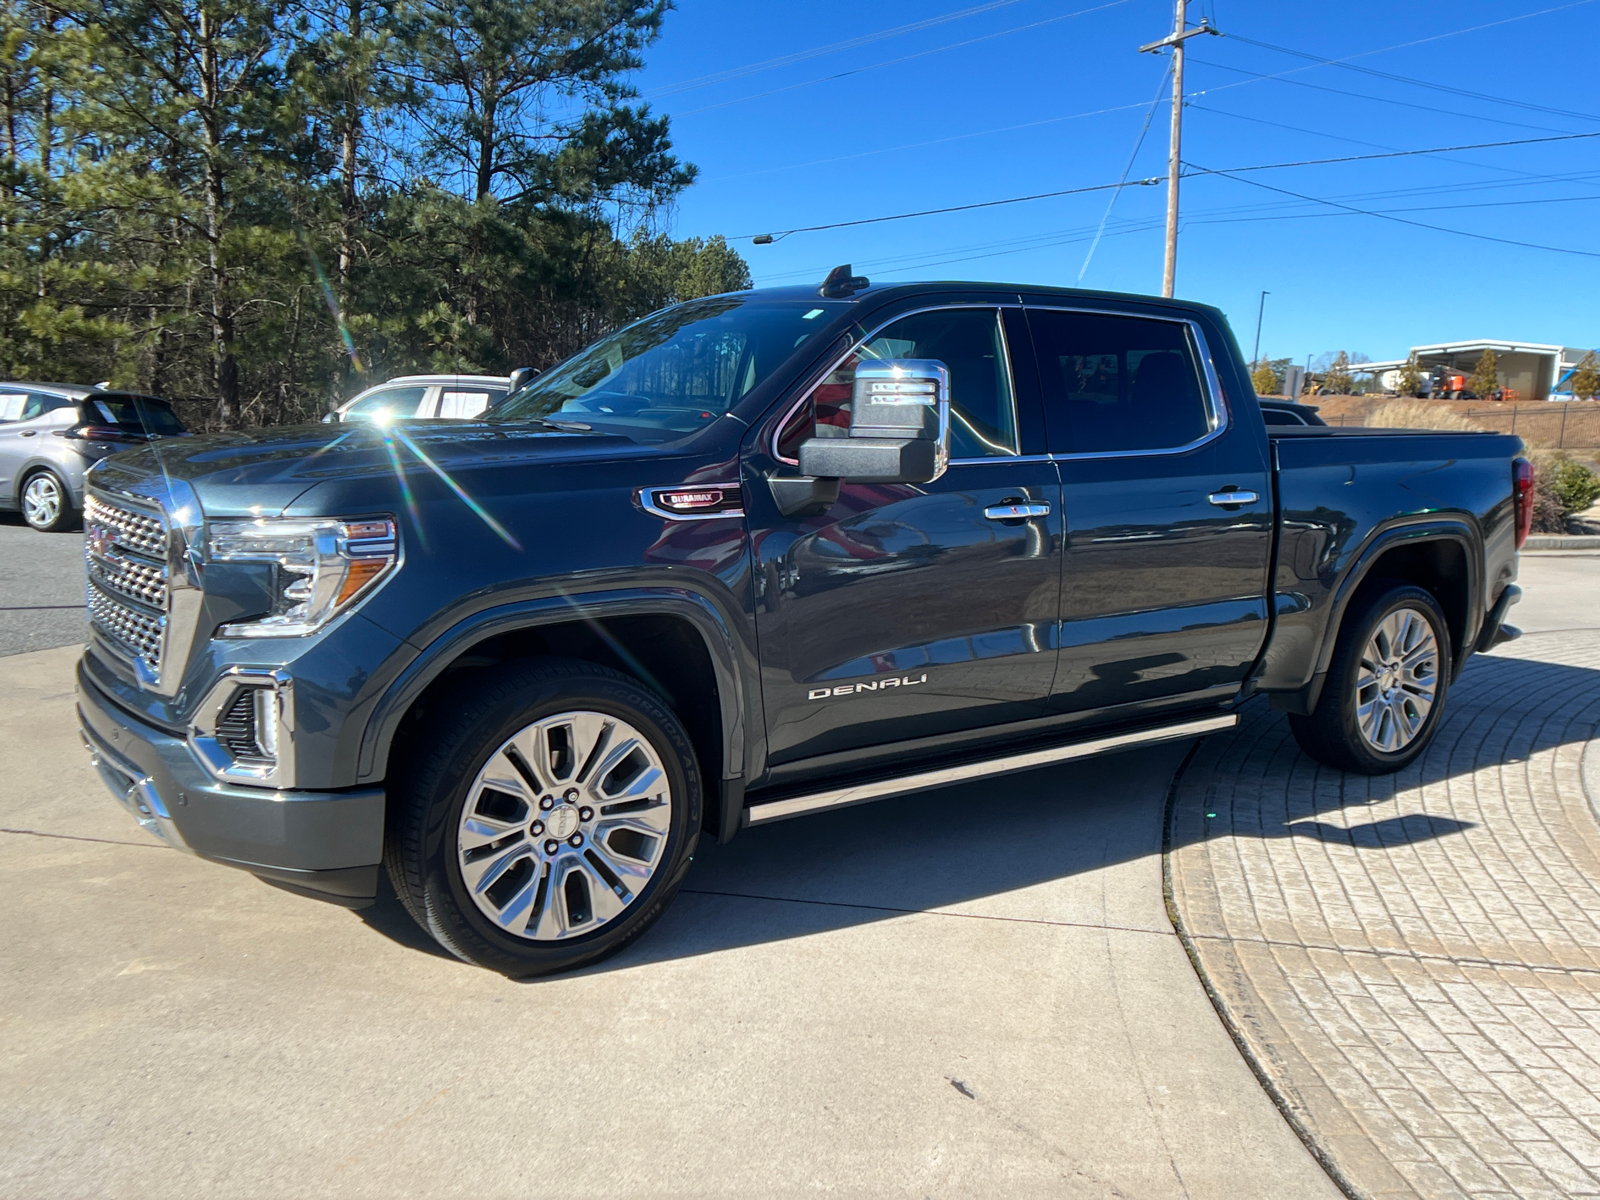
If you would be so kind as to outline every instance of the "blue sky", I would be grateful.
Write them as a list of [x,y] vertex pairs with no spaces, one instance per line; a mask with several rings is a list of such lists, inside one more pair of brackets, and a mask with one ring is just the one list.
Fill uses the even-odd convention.
[[[1171,30],[1170,0],[1033,0],[775,4],[681,0],[636,82],[655,109],[672,114],[677,150],[702,171],[671,220],[674,235],[742,235],[1115,182],[1122,176],[1148,117],[1150,123],[1129,178],[1163,174],[1167,150],[1166,58],[1136,51]],[[1250,354],[1260,290],[1267,288],[1262,353],[1299,359],[1339,348],[1387,359],[1415,344],[1486,336],[1585,346],[1600,344],[1600,138],[1251,173],[1252,183],[1216,176],[1184,181],[1177,295],[1221,306]],[[1207,17],[1228,36],[1191,39],[1185,82],[1184,160],[1219,168],[1600,131],[1595,49],[1600,48],[1600,0],[1555,8],[1565,0],[1300,3],[1191,0],[1190,22]],[[1121,191],[1086,270],[1084,262],[1111,195],[1103,192],[788,237],[768,246],[736,241],[759,285],[816,281],[844,261],[877,280],[970,279],[1075,286],[1154,293],[1160,290],[1165,187]],[[1489,242],[1332,209],[1260,185],[1462,231],[1590,252],[1593,258]],[[1241,39],[1349,62],[1326,66]]]

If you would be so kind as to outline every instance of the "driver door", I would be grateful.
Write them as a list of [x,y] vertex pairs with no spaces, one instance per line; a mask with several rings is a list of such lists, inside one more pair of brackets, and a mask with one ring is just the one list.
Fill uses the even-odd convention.
[[[757,624],[768,732],[769,767],[846,752],[870,756],[872,747],[1038,715],[1053,683],[1061,553],[1059,482],[1054,464],[1029,441],[1042,435],[1030,362],[1020,405],[1006,335],[1027,334],[993,306],[956,306],[909,314],[871,335],[807,396],[782,426],[773,445],[747,456],[744,491],[757,573]],[[785,517],[775,505],[767,477],[794,460],[799,444],[825,426],[846,427],[855,364],[865,358],[938,359],[950,370],[951,458],[946,474],[930,484],[841,484],[838,501],[820,517]]]

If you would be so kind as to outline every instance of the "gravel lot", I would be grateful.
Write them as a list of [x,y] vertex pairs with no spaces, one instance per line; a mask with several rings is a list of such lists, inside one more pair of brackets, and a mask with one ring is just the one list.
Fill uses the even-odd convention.
[[0,656],[87,642],[88,630],[83,607],[83,543],[81,533],[40,534],[28,527],[18,513],[0,513],[0,608]]

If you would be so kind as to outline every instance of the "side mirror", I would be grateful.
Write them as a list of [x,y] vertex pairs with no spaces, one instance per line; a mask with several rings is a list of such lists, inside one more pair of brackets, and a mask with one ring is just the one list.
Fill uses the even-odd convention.
[[523,367],[515,370],[511,373],[508,380],[509,388],[509,394],[513,394],[525,386],[540,373],[539,368]]
[[327,412],[321,419],[321,423],[338,423],[339,418],[337,412]]
[[863,483],[929,483],[941,477],[949,462],[949,370],[941,361],[922,359],[864,361],[855,370],[850,426],[845,436],[814,436],[802,444],[799,451],[800,472],[805,476]]

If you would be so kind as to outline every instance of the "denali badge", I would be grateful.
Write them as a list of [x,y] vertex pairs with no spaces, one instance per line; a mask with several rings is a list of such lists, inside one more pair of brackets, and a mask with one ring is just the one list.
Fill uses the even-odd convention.
[[905,676],[877,681],[843,685],[809,690],[807,700],[815,700],[881,690],[895,687],[919,685],[927,681],[928,675],[924,673],[915,679]]

